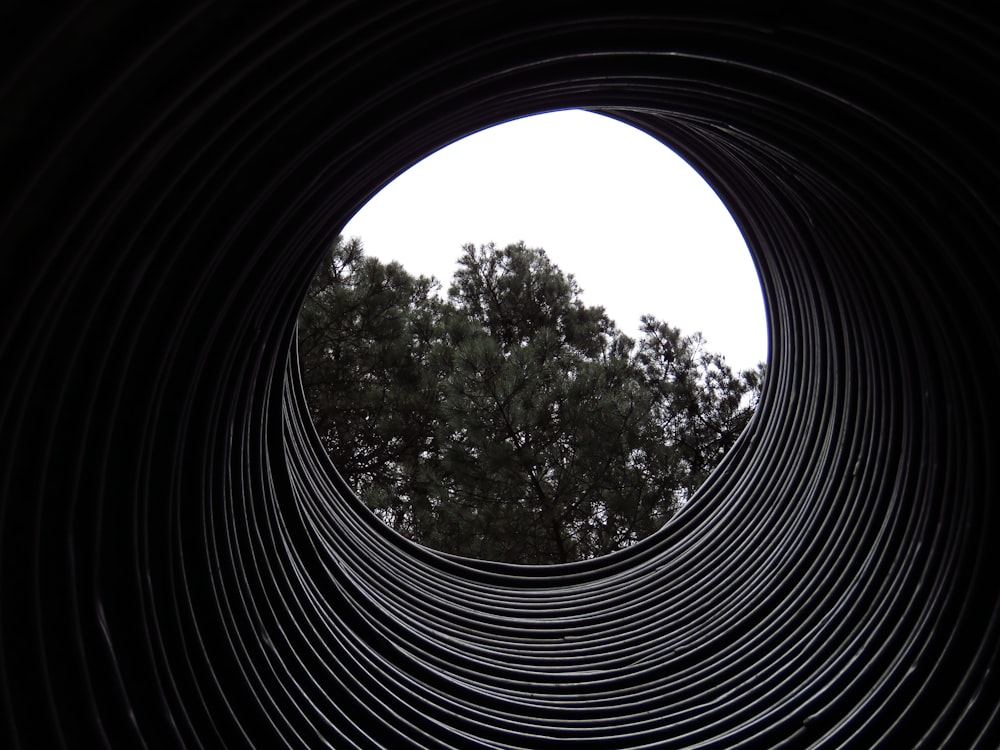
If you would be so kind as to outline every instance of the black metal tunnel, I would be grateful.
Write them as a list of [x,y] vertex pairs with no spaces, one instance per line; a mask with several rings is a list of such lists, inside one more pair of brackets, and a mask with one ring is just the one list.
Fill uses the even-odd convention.
[[[0,698],[2,748],[96,747],[571,748],[1000,748],[998,490],[1000,232],[997,106],[1000,36],[984,4],[827,1],[809,3],[422,1],[146,3],[96,0],[57,10],[55,3],[5,3],[0,11]],[[324,249],[355,210],[404,168],[462,135],[521,115],[565,108],[589,108],[640,127],[688,158],[724,198],[754,251],[769,311],[770,367],[763,400],[747,432],[689,506],[659,534],[619,554],[567,567],[520,568],[444,557],[394,536],[361,507],[323,458],[303,404],[292,345],[297,308]]]

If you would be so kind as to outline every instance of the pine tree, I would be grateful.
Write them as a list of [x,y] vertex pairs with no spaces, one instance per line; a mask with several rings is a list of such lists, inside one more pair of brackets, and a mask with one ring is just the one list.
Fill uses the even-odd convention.
[[738,437],[753,412],[764,368],[734,375],[721,356],[705,351],[701,335],[686,336],[652,317],[643,317],[640,342],[621,334],[602,308],[584,305],[576,281],[551,262],[543,251],[516,244],[499,249],[493,245],[465,246],[445,301],[438,297],[436,280],[411,276],[398,265],[365,258],[359,241],[338,241],[311,288],[299,321],[300,354],[307,397],[317,429],[335,465],[368,505],[388,524],[426,546],[462,555],[521,563],[559,563],[605,554],[653,533],[687,500]]

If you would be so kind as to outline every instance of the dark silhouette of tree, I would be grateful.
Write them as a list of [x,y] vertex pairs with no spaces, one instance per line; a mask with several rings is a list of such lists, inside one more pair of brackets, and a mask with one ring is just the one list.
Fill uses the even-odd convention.
[[439,298],[437,282],[364,256],[360,242],[338,240],[309,290],[299,321],[300,358],[308,403],[318,432],[335,465],[362,498],[389,526],[430,547],[469,556],[522,563],[556,563],[593,557],[626,546],[654,532],[688,499],[735,441],[754,411],[764,366],[736,375],[719,355],[706,352],[700,335],[687,336],[650,316],[644,317],[639,342],[622,334],[601,308],[583,305],[575,279],[550,262],[544,251],[517,244],[502,248],[465,246],[446,299]]
[[381,264],[377,259],[364,257],[360,241],[342,242],[339,238],[312,282],[298,319],[300,365],[312,420],[326,450],[345,479],[361,491],[361,495],[393,527],[413,534],[412,515],[406,504],[418,503],[418,489],[424,485],[422,457],[435,451],[434,434],[440,411],[438,378],[429,366],[432,350],[440,345],[443,306],[436,296],[433,280],[413,277],[398,264]]

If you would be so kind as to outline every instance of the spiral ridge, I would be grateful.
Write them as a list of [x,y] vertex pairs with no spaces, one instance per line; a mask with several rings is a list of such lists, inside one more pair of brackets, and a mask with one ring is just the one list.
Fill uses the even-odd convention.
[[[1000,35],[979,4],[871,2],[758,3],[538,2],[224,2],[153,4],[96,0],[61,10],[16,2],[0,11],[0,312],[0,742],[4,747],[663,748],[995,748],[1000,745],[1000,566],[996,550],[1000,327],[994,304],[1000,284],[996,99]],[[685,156],[720,194],[744,233],[758,268],[769,318],[770,356],[766,387],[751,425],[688,506],[654,537],[608,557],[562,566],[524,567],[447,557],[394,535],[358,502],[323,454],[303,400],[294,345],[295,315],[325,248],[358,207],[409,165],[464,135],[519,116],[566,108],[586,108],[637,126]]]

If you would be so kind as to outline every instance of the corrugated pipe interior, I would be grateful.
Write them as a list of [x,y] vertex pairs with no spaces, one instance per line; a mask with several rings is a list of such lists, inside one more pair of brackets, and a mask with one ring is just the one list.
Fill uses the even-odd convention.
[[[819,2],[451,2],[93,2],[72,5],[14,2],[0,10],[0,314],[0,582],[0,745],[6,748],[94,747],[571,748],[990,748],[1000,747],[998,499],[1000,228],[996,114],[1000,37],[984,3]],[[685,510],[656,535],[618,554],[564,567],[517,567],[445,557],[393,535],[363,508],[323,455],[304,403],[293,344],[297,309],[324,251],[351,215],[404,168],[460,137],[518,116],[566,108],[589,109],[637,126],[685,156],[722,196],[745,235],[760,273],[769,318],[770,372],[758,411],[742,438]]]

